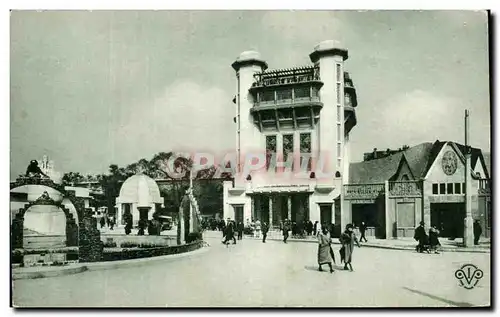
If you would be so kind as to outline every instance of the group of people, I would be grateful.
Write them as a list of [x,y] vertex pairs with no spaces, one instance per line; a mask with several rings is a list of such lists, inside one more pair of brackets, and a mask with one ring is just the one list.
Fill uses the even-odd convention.
[[106,216],[106,215],[101,217],[99,222],[100,224],[100,228],[102,229],[106,226],[108,226],[110,230],[113,230],[115,223],[114,217],[112,216]]
[[[222,243],[226,245],[232,240],[235,245],[237,242],[235,235],[237,234],[237,239],[242,240],[245,229],[245,225],[241,222],[237,223],[229,218],[224,224],[224,227],[222,231],[223,235]],[[247,228],[251,228],[251,232],[253,232],[253,237],[260,238],[262,233],[262,242],[264,243],[266,242],[267,234],[269,230],[269,225],[265,222],[262,223],[258,220],[251,223],[247,219]]]
[[[318,252],[317,257],[318,259],[319,271],[323,271],[322,265],[328,264],[331,273],[335,272],[332,265],[336,263],[334,252],[332,246],[332,237],[333,233],[328,230],[325,225],[318,234]],[[345,229],[345,230],[340,236],[339,240],[341,244],[341,247],[339,251],[340,255],[341,263],[344,262],[344,270],[348,270],[353,271],[352,262],[352,256],[355,244],[359,247],[361,247],[354,231],[354,227],[352,224],[348,224]]]
[[[421,221],[418,226],[415,230],[414,238],[418,243],[416,247],[416,251],[420,253],[426,252],[429,253],[433,252],[439,254],[438,249],[441,244],[439,240],[439,236],[440,232],[437,228],[436,225],[432,225],[429,230],[429,233],[427,234],[424,227],[425,225],[424,221]],[[482,233],[482,229],[479,220],[475,220],[473,227],[474,241],[474,245],[478,245],[480,237]]]

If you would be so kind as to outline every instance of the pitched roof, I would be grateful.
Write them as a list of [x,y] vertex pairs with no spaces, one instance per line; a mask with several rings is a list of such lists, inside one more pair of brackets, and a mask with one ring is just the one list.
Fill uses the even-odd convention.
[[402,157],[402,152],[393,155],[378,159],[367,161],[360,162],[356,163],[351,163],[349,167],[349,183],[353,184],[370,183],[378,183],[383,182],[390,179],[396,173],[399,166],[400,161]]
[[483,153],[483,156],[488,175],[491,175],[491,153]]
[[[443,146],[449,142],[443,142],[438,140],[433,143],[427,142],[414,146],[406,150],[383,158],[355,163],[351,163],[349,169],[349,182],[353,184],[368,183],[379,183],[390,179],[396,174],[403,155],[406,159],[412,173],[416,179],[424,178],[430,168],[440,152]],[[472,148],[471,161],[473,167],[476,163],[479,158],[480,159],[486,164],[481,150],[477,148]],[[465,155],[465,146],[454,142],[461,154]],[[489,176],[489,166],[487,173]]]

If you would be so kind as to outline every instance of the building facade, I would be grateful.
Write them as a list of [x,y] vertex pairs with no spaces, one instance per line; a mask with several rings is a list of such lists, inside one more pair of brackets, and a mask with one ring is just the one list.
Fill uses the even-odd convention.
[[347,182],[349,171],[349,133],[356,124],[355,108],[357,104],[356,90],[344,64],[348,57],[348,51],[334,41],[324,41],[315,47],[310,55],[311,65],[286,69],[270,69],[259,53],[251,51],[243,52],[232,65],[236,73],[235,120],[235,136],[237,155],[237,177],[232,181],[224,181],[224,217],[244,222],[253,219],[269,223],[277,228],[285,218],[298,223],[307,220],[338,224],[348,221],[349,217],[342,214],[342,185]]
[[[466,185],[465,180],[465,156],[467,148],[459,143],[437,141],[433,143],[428,142],[409,148],[405,147],[396,151],[389,150],[384,153],[374,150],[373,154],[365,153],[365,161],[351,164],[349,184],[344,185],[344,206],[350,221],[358,225],[363,221],[368,225],[368,235],[384,238],[413,237],[414,229],[423,220],[427,228],[435,225],[441,232],[441,237],[462,238],[464,231],[464,219],[466,215],[465,202]],[[470,148],[471,162],[471,182],[470,191],[471,195],[472,217],[480,222],[484,236],[489,237],[491,232],[491,212],[492,214],[489,165],[486,161],[481,150],[477,148]]]

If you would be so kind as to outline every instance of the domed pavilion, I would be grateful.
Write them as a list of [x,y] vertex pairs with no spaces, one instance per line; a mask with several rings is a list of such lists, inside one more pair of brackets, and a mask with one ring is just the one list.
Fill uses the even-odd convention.
[[117,225],[125,225],[123,215],[129,212],[132,216],[133,226],[136,227],[140,218],[151,220],[153,213],[159,209],[163,203],[163,199],[160,195],[160,191],[156,182],[151,178],[143,174],[138,174],[130,177],[124,182],[120,190],[120,193],[116,200],[117,212]]

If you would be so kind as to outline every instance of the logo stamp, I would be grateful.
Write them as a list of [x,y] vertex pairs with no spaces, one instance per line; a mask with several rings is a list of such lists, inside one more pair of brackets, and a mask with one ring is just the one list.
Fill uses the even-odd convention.
[[479,281],[483,276],[483,271],[476,266],[472,264],[465,264],[459,269],[455,271],[455,277],[459,280],[462,287],[469,290],[473,289],[477,285]]

